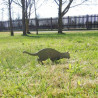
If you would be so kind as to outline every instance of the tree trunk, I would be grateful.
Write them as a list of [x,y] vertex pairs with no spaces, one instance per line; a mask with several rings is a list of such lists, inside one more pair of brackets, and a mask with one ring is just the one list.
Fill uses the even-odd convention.
[[13,29],[12,21],[11,14],[11,4],[10,0],[8,0],[9,6],[9,15],[10,27],[11,36],[14,36]]
[[29,30],[29,20],[30,19],[26,18],[26,32],[27,34],[31,34]]
[[39,19],[35,18],[36,28],[36,33],[38,36],[38,20]]
[[25,18],[25,0],[21,0],[22,6],[22,24],[23,34],[25,37],[26,33],[26,29]]
[[58,33],[61,34],[62,34],[62,0],[59,0],[59,6],[58,19]]
[[38,34],[38,21],[37,17],[36,8],[35,0],[34,0],[34,4],[35,14],[35,23],[36,29],[35,27],[36,31],[37,36]]
[[28,7],[27,2],[28,4],[27,0],[26,1],[26,20],[25,18],[26,26],[26,33],[29,34],[30,34],[29,27],[29,20],[27,10]]
[[58,22],[58,33],[61,34],[62,34],[62,17],[63,16],[59,15]]

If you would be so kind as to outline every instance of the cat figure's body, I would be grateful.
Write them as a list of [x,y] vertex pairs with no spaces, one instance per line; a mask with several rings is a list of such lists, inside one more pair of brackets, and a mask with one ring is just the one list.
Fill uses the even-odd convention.
[[38,57],[38,62],[41,62],[41,64],[43,60],[44,61],[48,59],[49,59],[54,62],[56,60],[58,60],[64,58],[68,58],[69,59],[70,58],[70,54],[68,52],[62,53],[57,51],[57,50],[50,48],[47,48],[43,49],[39,51],[36,53],[30,53],[25,51],[22,53],[26,53],[33,56],[38,56],[39,58]]

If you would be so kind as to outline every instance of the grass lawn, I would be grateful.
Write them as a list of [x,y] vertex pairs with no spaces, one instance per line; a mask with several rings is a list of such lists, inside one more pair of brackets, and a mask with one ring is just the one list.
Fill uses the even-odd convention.
[[[7,32],[0,32],[0,97],[7,98],[34,98],[32,97],[41,98],[67,98],[65,97],[72,98],[98,98],[98,31],[73,31],[71,32],[67,31],[66,34],[58,35],[58,34],[54,32],[49,33],[51,32],[45,31],[47,32],[40,32],[40,34],[39,35],[31,34],[27,36],[21,36],[21,33],[15,33],[15,36],[11,37],[9,33]],[[55,49],[61,52],[65,52],[69,51],[70,53],[71,58],[69,59],[62,59],[58,61],[56,62],[58,63],[52,63],[49,59],[45,61],[44,60],[44,65],[39,64],[36,59],[37,59],[37,57],[31,56],[23,53],[24,50],[30,52],[34,53],[40,50],[41,49],[46,48],[48,48],[46,47]]]

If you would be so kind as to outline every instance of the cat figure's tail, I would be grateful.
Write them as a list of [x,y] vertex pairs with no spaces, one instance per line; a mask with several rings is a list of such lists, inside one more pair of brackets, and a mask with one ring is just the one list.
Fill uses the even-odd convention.
[[37,53],[30,53],[26,51],[24,51],[22,52],[33,56],[37,56]]

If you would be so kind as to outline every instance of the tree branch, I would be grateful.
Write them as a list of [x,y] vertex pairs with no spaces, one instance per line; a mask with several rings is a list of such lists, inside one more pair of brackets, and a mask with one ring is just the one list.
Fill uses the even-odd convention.
[[57,0],[54,0],[58,6],[59,6],[59,2],[58,4]]
[[69,9],[71,4],[72,4],[73,0],[70,0],[69,4],[67,6],[63,11],[62,13],[62,17],[67,13]]
[[15,0],[16,1],[13,0],[13,2],[21,7],[23,6],[19,3],[19,2]]
[[61,4],[65,4],[67,1],[68,0],[66,0]]
[[12,3],[14,1],[12,0],[9,2]]
[[81,5],[87,1],[89,0],[85,0],[79,4],[75,5],[71,7],[69,8],[71,8]]

